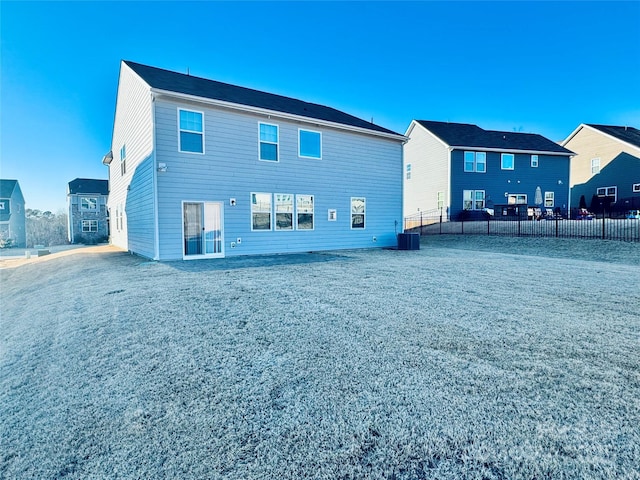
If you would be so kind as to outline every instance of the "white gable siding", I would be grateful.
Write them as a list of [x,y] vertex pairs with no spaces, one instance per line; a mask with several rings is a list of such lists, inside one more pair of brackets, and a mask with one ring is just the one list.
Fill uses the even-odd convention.
[[[157,99],[155,104],[157,162],[167,163],[167,172],[157,173],[160,244],[160,259],[182,259],[182,201],[207,201],[224,202],[225,255],[237,255],[396,245],[395,231],[402,228],[402,193],[401,189],[402,149],[400,142],[308,124],[234,112],[202,105],[190,106],[185,103]],[[253,192],[300,194],[314,194],[314,213],[315,229],[311,231],[251,231],[250,194]],[[205,154],[178,153],[177,107],[204,111]],[[259,136],[258,127],[259,121],[279,125],[279,162],[258,161]],[[298,128],[306,128],[322,132],[322,160],[298,158]],[[361,195],[366,198],[366,229],[350,230],[350,198]],[[330,223],[327,218],[328,209],[337,209],[338,220]],[[242,242],[234,248],[230,247],[239,237]],[[234,197],[237,203],[232,207],[228,201]]]
[[[449,198],[450,193],[449,178],[449,151],[444,143],[425,130],[422,126],[415,124],[409,135],[409,139],[404,148],[404,162],[403,175],[405,175],[404,186],[404,217],[410,217],[419,213],[437,210],[437,192],[444,192],[444,212],[450,203]],[[411,164],[411,179],[406,179],[406,165]]]
[[[149,88],[126,64],[122,63],[119,82],[111,150],[114,157],[109,167],[109,176],[110,186],[109,205],[111,229],[111,243],[122,248],[151,257],[153,256],[154,215],[153,174],[153,144],[152,99]],[[126,173],[122,176],[121,171],[120,149],[126,145]],[[116,217],[116,210],[124,210],[121,229]],[[127,212],[136,212],[131,215]]]

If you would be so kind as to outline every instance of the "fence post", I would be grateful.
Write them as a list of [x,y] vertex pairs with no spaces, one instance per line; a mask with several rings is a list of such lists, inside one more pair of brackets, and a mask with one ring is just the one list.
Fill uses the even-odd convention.
[[555,222],[555,237],[557,238],[559,235],[559,220],[557,216],[556,215]]
[[440,209],[439,226],[439,233],[442,234],[442,209]]
[[605,239],[605,212],[603,208],[602,215],[602,239]]

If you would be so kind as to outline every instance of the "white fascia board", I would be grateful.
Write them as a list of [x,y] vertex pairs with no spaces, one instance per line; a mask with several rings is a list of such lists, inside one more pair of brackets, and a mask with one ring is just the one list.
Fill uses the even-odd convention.
[[449,146],[449,150],[459,149],[457,150],[480,151],[507,153],[536,154],[541,154],[559,156],[574,156],[577,154],[571,153],[557,152],[537,150],[522,150],[503,148],[491,148],[476,146],[470,146],[457,145],[453,146]]
[[586,126],[584,123],[581,123],[564,141],[560,142],[560,145],[564,147],[582,128]]
[[323,120],[315,118],[302,116],[278,111],[229,102],[186,94],[152,88],[151,93],[158,96],[166,96],[199,103],[245,112],[301,122],[355,132],[363,134],[377,136],[402,142],[406,142],[409,139],[402,135],[382,132]]

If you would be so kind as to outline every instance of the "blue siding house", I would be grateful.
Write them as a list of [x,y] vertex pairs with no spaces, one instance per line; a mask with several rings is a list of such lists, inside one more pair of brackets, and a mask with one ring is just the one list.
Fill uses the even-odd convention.
[[402,135],[329,107],[131,62],[122,61],[120,71],[111,150],[102,160],[109,168],[110,193],[108,202],[112,244],[140,255],[157,260],[196,259],[241,255],[394,246],[402,224],[402,145],[406,138]]
[[25,201],[18,181],[11,179],[0,179],[0,246],[8,245],[22,248],[26,247],[26,224]]
[[569,204],[569,179],[571,151],[540,135],[535,134],[484,130],[476,125],[433,121],[413,120],[405,134],[409,139],[404,148],[404,211],[409,219],[422,211],[429,214],[442,213],[444,217],[453,220],[486,218],[486,216],[531,218],[537,215],[560,210],[565,215]]

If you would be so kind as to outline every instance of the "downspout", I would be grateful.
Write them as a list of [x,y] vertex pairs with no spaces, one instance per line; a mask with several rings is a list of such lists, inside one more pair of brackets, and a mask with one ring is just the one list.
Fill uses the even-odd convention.
[[153,260],[159,260],[159,230],[158,207],[158,184],[157,177],[156,140],[155,115],[156,115],[155,106],[155,97],[153,93],[151,93],[151,113],[152,117],[151,121],[152,135],[152,159],[153,197],[154,221],[154,255]]
[[451,212],[451,202],[452,186],[451,167],[452,159],[451,159],[453,147],[447,147],[448,154],[447,165],[447,196],[446,194],[447,200],[447,205],[445,206],[445,210],[446,220],[449,221]]

